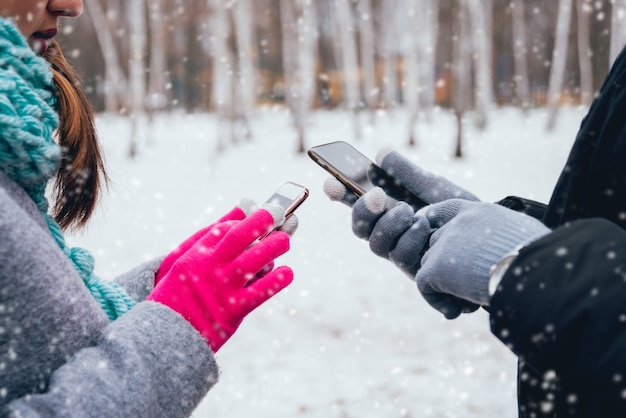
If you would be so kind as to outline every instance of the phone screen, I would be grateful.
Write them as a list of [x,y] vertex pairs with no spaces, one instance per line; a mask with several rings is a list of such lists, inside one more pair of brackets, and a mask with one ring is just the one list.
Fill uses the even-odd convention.
[[[290,217],[297,208],[305,201],[309,194],[309,190],[303,186],[292,182],[284,182],[266,201],[266,203],[276,204],[283,207],[285,214],[285,220]],[[277,228],[275,228],[261,236],[259,240],[266,237]]]
[[285,210],[285,218],[292,214],[301,203],[308,197],[309,191],[305,187],[292,182],[286,182],[279,187],[270,198],[267,199],[266,203],[271,203],[281,205]]
[[426,205],[423,201],[414,195],[390,175],[363,154],[349,144],[343,141],[337,141],[312,147],[307,154],[319,165],[335,177],[357,195],[361,196],[372,188],[374,184],[381,186],[391,198],[406,202],[416,210]]
[[361,195],[373,187],[372,183],[368,180],[368,171],[373,164],[371,160],[347,143],[342,141],[338,141],[313,147],[309,150],[309,156],[315,160],[320,165],[336,177],[358,195]]

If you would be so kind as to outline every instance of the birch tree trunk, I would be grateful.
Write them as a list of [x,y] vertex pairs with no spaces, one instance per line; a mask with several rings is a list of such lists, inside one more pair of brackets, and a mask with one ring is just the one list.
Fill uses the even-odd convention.
[[[286,105],[290,111],[294,108],[294,97],[290,90],[291,86],[295,84],[294,80],[296,69],[295,57],[296,53],[296,43],[295,14],[294,5],[292,0],[280,0],[280,18],[282,30],[282,51],[285,98]],[[297,130],[297,122],[294,115],[294,121]]]
[[318,37],[316,12],[314,6],[307,0],[298,0],[298,4],[301,18],[298,21],[298,42],[299,48],[297,56],[298,60],[298,81],[300,93],[300,99],[297,112],[299,115],[301,132],[297,150],[301,153],[305,152],[306,148],[305,132],[307,119],[313,104],[315,93],[315,70],[316,48]]
[[494,103],[492,88],[492,60],[491,53],[492,49],[491,44],[492,34],[490,31],[491,25],[487,18],[486,7],[482,0],[467,0],[466,6],[469,13],[472,44],[474,45],[475,85],[476,122],[479,129],[484,129],[487,124],[487,116]]
[[360,48],[362,79],[362,94],[363,100],[369,112],[371,122],[375,122],[375,110],[377,106],[377,100],[379,93],[379,89],[376,83],[375,64],[374,27],[371,0],[358,0],[357,6],[360,38]]
[[456,10],[454,14],[457,23],[453,28],[454,34],[452,66],[453,80],[453,109],[457,124],[457,135],[454,156],[460,159],[463,155],[463,118],[470,105],[472,48],[471,41],[471,34],[467,6],[467,0],[458,0],[455,2]]
[[217,117],[217,131],[216,146],[218,153],[224,150],[228,143],[237,143],[243,139],[249,139],[252,135],[250,119],[256,103],[256,93],[254,61],[252,6],[248,0],[238,0],[234,2],[225,2],[221,0],[208,0],[209,7],[212,11],[210,29],[210,52],[213,59],[213,73],[212,104],[216,111]]
[[211,101],[217,116],[216,145],[216,149],[218,153],[226,149],[228,141],[225,138],[230,138],[232,143],[232,129],[229,133],[229,121],[230,116],[228,111],[231,107],[233,98],[231,94],[233,87],[233,78],[232,59],[227,45],[230,29],[225,4],[220,0],[207,0],[212,12],[212,17],[210,26],[211,30],[211,51],[213,59],[213,84]]
[[237,0],[232,9],[234,25],[234,31],[236,35],[236,60],[238,72],[237,73],[237,103],[233,109],[235,116],[235,123],[239,124],[243,131],[243,135],[246,140],[252,138],[251,119],[256,103],[256,83],[254,59],[253,31],[254,27],[252,16],[252,6],[249,0]]
[[150,116],[155,112],[165,108],[168,100],[167,91],[168,80],[167,73],[166,55],[165,28],[163,16],[163,0],[150,0],[148,6],[148,10],[150,33],[150,66],[148,86],[148,96],[146,102],[147,109]]
[[404,60],[403,83],[403,92],[404,104],[407,110],[408,119],[407,134],[409,147],[416,145],[415,130],[420,109],[420,67],[418,63],[419,58],[418,53],[418,40],[421,35],[421,16],[422,18],[421,0],[407,0],[407,6],[402,24],[397,23],[401,27],[401,31],[408,35],[401,40],[402,43]]
[[382,58],[383,64],[383,73],[381,86],[382,94],[381,93],[383,106],[388,109],[393,108],[397,105],[397,55],[396,51],[397,47],[397,27],[394,23],[397,19],[398,11],[397,13],[398,4],[398,0],[383,0],[380,6],[380,30],[379,53]]
[[524,0],[512,0],[511,6],[512,20],[513,49],[515,74],[514,78],[516,95],[520,106],[525,111],[529,108],[531,99],[530,96],[530,88],[527,57],[528,52],[524,4]]
[[341,65],[343,77],[343,90],[345,107],[352,113],[354,134],[356,139],[360,139],[362,135],[358,112],[359,108],[359,69],[358,64],[354,22],[350,0],[335,0],[335,15],[334,24],[340,39],[340,51]]
[[315,88],[315,46],[317,42],[316,17],[314,6],[308,0],[281,0],[280,11],[283,30],[283,56],[287,103],[294,121],[298,137],[297,151],[302,154],[306,149],[306,124],[310,110],[313,104]]
[[554,46],[547,99],[549,111],[547,126],[547,130],[552,130],[555,125],[559,106],[560,98],[564,82],[565,70],[568,46],[568,37],[571,20],[572,8],[572,0],[559,0],[559,5],[555,37],[555,46]]
[[86,9],[95,27],[99,29],[95,31],[101,49],[105,67],[104,94],[106,112],[115,113],[122,107],[126,107],[128,98],[126,94],[128,82],[124,74],[117,52],[111,28],[105,12],[100,3],[100,0],[85,0]]
[[626,0],[613,0],[612,2],[611,21],[611,28],[610,49],[609,66],[611,66],[623,48],[626,43]]
[[427,120],[431,119],[433,109],[435,105],[436,59],[435,52],[437,48],[439,7],[439,2],[436,0],[420,0],[420,8],[421,12],[420,25],[422,29],[418,38],[419,53],[418,51],[420,82],[420,104],[421,110]]
[[577,5],[578,37],[577,41],[580,72],[580,96],[581,104],[588,106],[591,104],[594,95],[593,84],[593,75],[591,59],[592,53],[590,45],[590,7],[587,0],[577,0]]
[[130,157],[134,158],[138,151],[138,143],[140,142],[141,126],[145,111],[145,93],[146,89],[145,64],[144,56],[146,41],[145,5],[144,0],[128,0],[127,6],[130,25],[130,57],[129,62],[130,86],[132,105],[130,114],[132,125],[129,152]]

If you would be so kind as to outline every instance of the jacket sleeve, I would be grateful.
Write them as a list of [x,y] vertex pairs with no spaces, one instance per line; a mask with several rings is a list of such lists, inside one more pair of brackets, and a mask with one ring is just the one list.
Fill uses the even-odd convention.
[[155,278],[164,257],[158,257],[143,263],[129,271],[115,278],[114,281],[124,289],[132,299],[138,302],[144,301],[154,287]]
[[626,312],[626,232],[611,222],[597,218],[575,222],[557,229],[547,236],[525,248],[508,270],[491,300],[490,322],[493,334],[509,347],[520,359],[538,371],[544,381],[536,384],[560,388],[557,396],[548,407],[553,408],[564,416],[591,417],[608,417],[621,416],[626,407]]
[[112,323],[87,289],[71,262],[53,239],[35,205],[20,187],[0,174],[0,417],[113,417],[182,418],[190,415],[218,379],[219,371],[215,358],[206,341],[182,316],[165,306],[154,302],[141,302]]
[[142,302],[122,317],[106,327],[96,345],[79,350],[71,359],[53,373],[47,391],[39,394],[31,394],[8,403],[0,413],[2,417],[45,418],[54,417],[189,417],[208,390],[217,382],[219,373],[214,357],[204,340],[181,316],[164,306],[154,302]]
[[500,205],[525,214],[529,215],[536,219],[541,220],[543,219],[545,212],[547,208],[547,205],[533,200],[519,197],[515,196],[508,196],[503,199],[495,203]]

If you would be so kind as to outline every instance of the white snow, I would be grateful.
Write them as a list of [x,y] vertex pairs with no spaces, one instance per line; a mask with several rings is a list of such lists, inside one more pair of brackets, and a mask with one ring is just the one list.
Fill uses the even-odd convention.
[[[216,116],[204,114],[158,116],[145,132],[136,161],[126,158],[130,121],[104,114],[97,119],[113,184],[88,230],[70,239],[70,244],[87,247],[96,256],[96,273],[110,279],[148,258],[165,253],[195,231],[225,212],[244,196],[262,202],[285,180],[309,186],[311,196],[296,213],[301,225],[292,240],[292,250],[277,261],[294,268],[295,283],[248,316],[236,333],[216,355],[222,370],[220,381],[197,408],[194,416],[215,418],[264,417],[368,418],[373,417],[516,417],[516,358],[490,333],[487,313],[481,310],[449,322],[422,299],[413,282],[387,261],[370,254],[367,243],[351,235],[349,209],[326,198],[321,187],[327,175],[304,154],[296,154],[295,132],[286,111],[276,108],[264,108],[253,122],[254,138],[215,155]],[[352,140],[352,117],[340,111],[313,113],[308,130],[308,146],[336,140],[347,140],[372,158],[380,148],[389,145],[406,153],[423,167],[446,177],[490,202],[513,194],[547,202],[586,109],[562,108],[555,132],[545,132],[545,110],[531,110],[526,118],[518,109],[502,109],[492,114],[487,131],[476,131],[468,117],[463,160],[452,158],[456,123],[447,111],[437,111],[431,123],[420,121],[417,147],[404,146],[405,116],[401,110],[390,113],[379,112],[376,125],[366,126],[364,139]]]

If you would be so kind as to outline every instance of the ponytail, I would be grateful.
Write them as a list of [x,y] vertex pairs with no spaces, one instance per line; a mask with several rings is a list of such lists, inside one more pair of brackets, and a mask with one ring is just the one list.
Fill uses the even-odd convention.
[[62,229],[79,229],[85,226],[94,211],[97,204],[101,187],[108,182],[103,156],[95,128],[94,113],[92,106],[81,84],[80,78],[65,58],[57,42],[50,39],[50,48],[42,55],[52,66],[53,77],[57,90],[58,111],[59,117],[58,142],[62,149],[63,156],[60,168],[56,176],[53,191],[52,215]]

